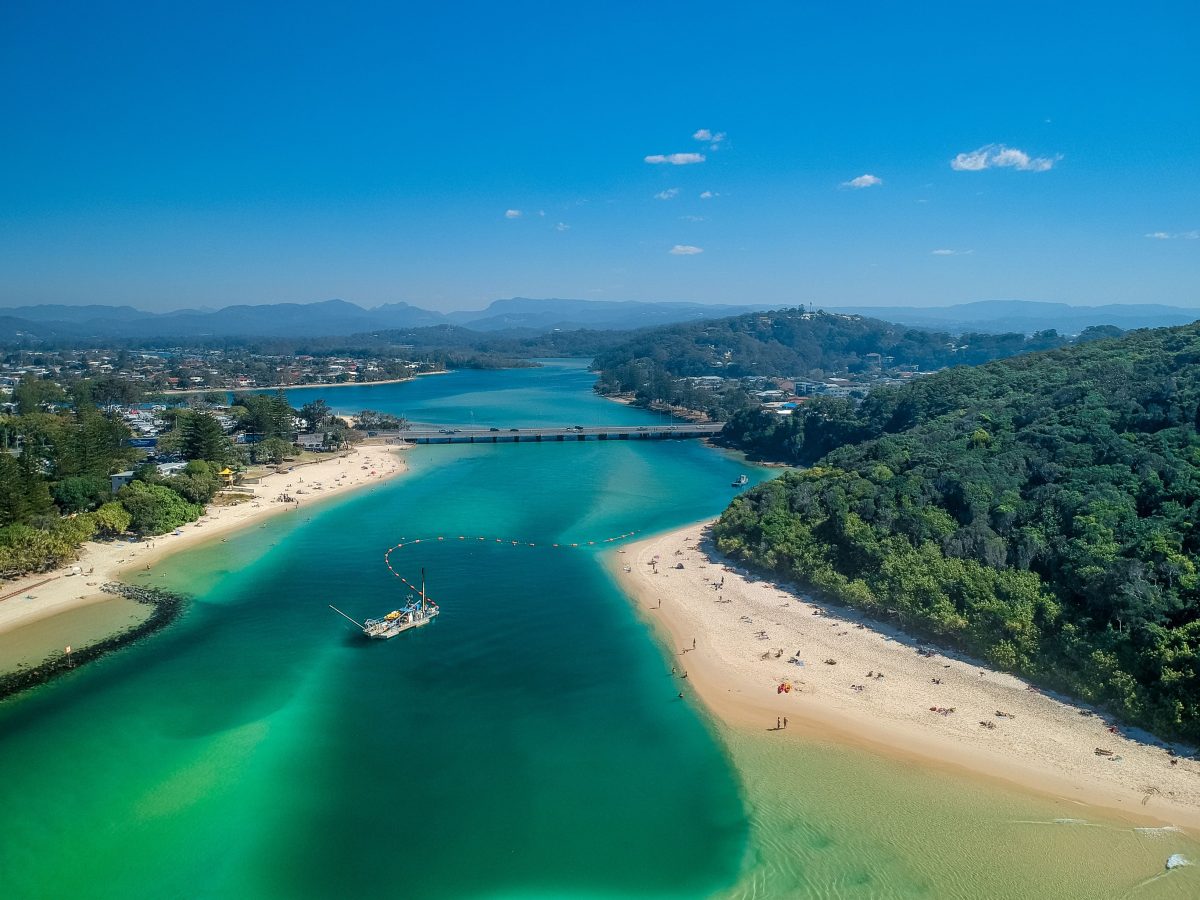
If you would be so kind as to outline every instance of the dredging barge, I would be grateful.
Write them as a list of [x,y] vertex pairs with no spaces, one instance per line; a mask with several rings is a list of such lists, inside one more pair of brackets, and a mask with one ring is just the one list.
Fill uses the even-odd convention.
[[429,624],[440,612],[438,605],[427,598],[425,590],[425,574],[422,568],[420,595],[419,603],[411,594],[408,598],[409,602],[402,609],[394,610],[382,617],[359,622],[331,604],[330,608],[356,625],[366,637],[373,639],[389,639],[405,631]]

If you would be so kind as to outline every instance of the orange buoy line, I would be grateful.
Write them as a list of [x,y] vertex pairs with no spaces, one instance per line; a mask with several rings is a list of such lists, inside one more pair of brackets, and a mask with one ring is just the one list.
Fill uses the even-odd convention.
[[[485,536],[469,536],[461,535],[457,536],[457,541],[464,542],[474,540],[481,542],[492,540],[496,543],[535,548],[539,546],[561,549],[578,548],[582,546],[592,546],[620,541],[634,536],[637,532],[632,531],[597,541],[588,541],[584,544],[577,543],[563,544],[556,543],[540,545],[534,542],[499,538],[491,539]],[[392,566],[390,558],[392,553],[407,546],[435,540],[441,542],[447,540],[443,535],[435,538],[420,538],[404,540],[387,549],[384,554],[384,562],[391,573],[399,579],[409,590],[418,591],[421,589],[412,584]]]

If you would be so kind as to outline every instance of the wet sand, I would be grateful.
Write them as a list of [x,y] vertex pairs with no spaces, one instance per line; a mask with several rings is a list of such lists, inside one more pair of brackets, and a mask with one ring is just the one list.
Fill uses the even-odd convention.
[[[198,522],[190,523],[171,533],[138,541],[86,542],[77,561],[52,572],[36,574],[0,584],[0,652],[0,672],[12,670],[38,646],[45,645],[45,635],[57,634],[76,647],[108,636],[132,623],[115,619],[112,595],[101,593],[98,587],[107,581],[127,579],[132,571],[146,568],[168,554],[185,551],[196,544],[224,536],[273,515],[297,511],[309,505],[403,473],[407,468],[396,446],[365,445],[344,455],[264,476],[258,485],[250,485],[249,499],[234,505],[211,504]],[[65,626],[35,625],[74,613],[72,621],[77,627],[68,634]],[[106,611],[78,618],[77,611],[98,604]],[[290,494],[299,504],[278,500],[282,493]]]
[[723,723],[748,732],[768,732],[782,740],[818,740],[852,745],[924,765],[981,775],[1045,795],[1119,812],[1131,821],[1200,828],[1200,761],[1170,756],[1166,745],[1143,733],[1114,727],[1103,716],[1038,691],[1021,679],[948,654],[842,608],[819,603],[793,589],[757,579],[720,558],[707,540],[708,522],[631,544],[608,557],[616,579],[671,648],[681,690],[692,691]]

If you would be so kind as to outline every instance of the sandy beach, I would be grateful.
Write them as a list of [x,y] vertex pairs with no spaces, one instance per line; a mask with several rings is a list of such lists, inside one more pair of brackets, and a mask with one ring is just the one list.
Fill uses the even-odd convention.
[[709,523],[701,523],[629,545],[608,557],[616,579],[672,651],[681,691],[691,691],[727,726],[762,732],[774,739],[847,743],[922,765],[978,775],[1079,804],[1116,812],[1131,821],[1200,829],[1200,761],[1172,756],[1167,745],[1148,735],[1118,728],[1103,716],[1038,691],[1023,680],[941,652],[930,645],[861,618],[851,610],[817,602],[795,590],[760,580],[720,558],[709,540]]
[[[179,552],[247,526],[269,516],[296,510],[400,474],[408,469],[397,446],[363,445],[347,454],[264,476],[257,485],[247,485],[251,499],[232,505],[211,504],[200,519],[173,532],[140,541],[86,542],[78,561],[61,569],[0,583],[0,635],[94,603],[112,602],[112,597],[98,590],[105,581],[120,580],[123,574],[135,568],[144,568],[166,555]],[[284,492],[299,503],[279,500]]]

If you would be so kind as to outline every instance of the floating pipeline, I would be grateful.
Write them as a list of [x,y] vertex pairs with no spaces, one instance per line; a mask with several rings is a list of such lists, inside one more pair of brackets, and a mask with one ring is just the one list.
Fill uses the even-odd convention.
[[[436,543],[456,540],[465,544],[469,542],[498,544],[519,547],[554,549],[577,549],[613,543],[633,537],[639,532],[631,531],[599,540],[570,543],[538,543],[530,541],[482,536],[472,536],[458,535],[456,539],[443,536],[403,540],[385,551],[383,560],[389,571],[401,581],[408,589],[420,592],[420,587],[413,585],[392,566],[391,554],[406,547],[426,543]],[[427,600],[433,599],[426,595]]]
[[17,670],[0,676],[0,701],[34,687],[39,686],[112,652],[129,645],[171,624],[181,615],[187,599],[184,595],[168,591],[121,583],[113,582],[102,585],[100,590],[106,593],[117,595],[151,606],[151,615],[142,622],[92,644],[73,650],[69,657],[65,653],[54,656],[33,667],[21,667]]

